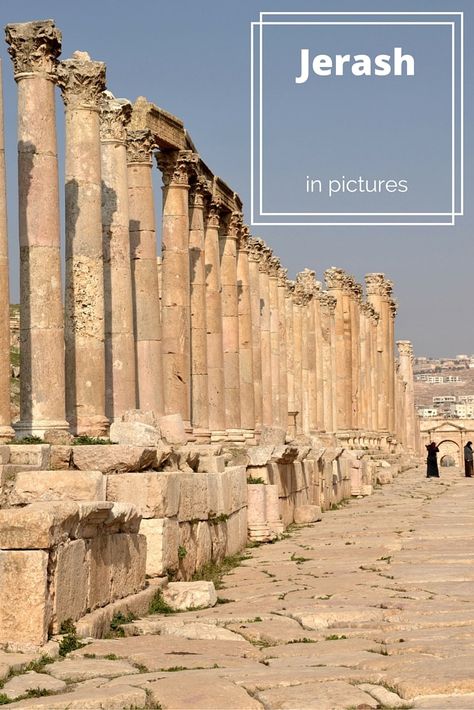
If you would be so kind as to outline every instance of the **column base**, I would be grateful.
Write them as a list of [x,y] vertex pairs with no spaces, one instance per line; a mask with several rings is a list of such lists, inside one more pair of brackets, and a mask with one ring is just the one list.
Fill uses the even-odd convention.
[[227,434],[225,430],[214,430],[216,431],[211,431],[210,435],[210,439],[211,443],[214,443],[223,442],[227,440]]
[[108,436],[109,432],[110,424],[109,420],[104,416],[97,415],[97,416],[88,417],[79,420],[75,423],[71,421],[71,432],[75,435],[80,436],[82,435],[96,438]]
[[7,443],[11,441],[15,438],[15,432],[13,428],[10,426],[6,425],[4,426],[0,426],[0,443]]
[[209,443],[211,440],[211,433],[209,429],[202,429],[197,427],[193,428],[191,434],[193,439],[198,443]]
[[245,437],[244,430],[240,429],[227,429],[226,434],[226,438],[228,442],[233,443],[240,443],[245,444]]
[[258,433],[253,430],[249,430],[246,429],[242,430],[246,445],[250,445],[250,446],[258,444],[257,443],[257,434]]
[[260,524],[248,524],[248,533],[249,539],[253,542],[268,542],[276,538],[276,533],[272,531],[267,523]]
[[69,433],[69,425],[67,421],[55,420],[34,420],[30,421],[20,421],[14,424],[15,438],[20,439],[31,436],[43,438],[47,432]]

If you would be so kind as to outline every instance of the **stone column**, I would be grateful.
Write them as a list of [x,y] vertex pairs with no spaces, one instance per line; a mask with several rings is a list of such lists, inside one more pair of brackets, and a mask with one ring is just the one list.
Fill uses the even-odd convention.
[[379,431],[379,409],[378,405],[380,388],[379,376],[377,340],[379,315],[371,305],[371,309],[370,320],[370,388],[371,395],[370,399],[371,407],[371,418],[372,424],[371,428],[373,432]]
[[315,296],[313,299],[313,304],[315,324],[315,337],[316,381],[316,430],[320,432],[325,431],[325,424],[323,384],[324,373],[323,356],[322,316],[321,315],[321,282],[315,280]]
[[162,278],[163,282],[162,303],[162,337],[163,385],[165,414],[181,414],[187,431],[191,432],[190,413],[190,286],[189,263],[189,215],[188,210],[189,194],[189,175],[196,169],[198,156],[189,150],[157,153],[157,163],[163,174],[162,258]]
[[199,441],[208,440],[210,436],[209,425],[209,405],[206,312],[207,308],[206,289],[206,270],[204,244],[205,239],[204,218],[204,198],[208,183],[201,177],[192,186],[190,194],[190,223],[189,246],[190,273],[191,371],[191,422],[193,430],[193,436]]
[[289,410],[288,397],[288,373],[287,364],[288,356],[287,352],[288,346],[286,307],[287,279],[287,269],[280,267],[278,271],[278,306],[279,328],[279,377],[280,375],[279,386],[280,420],[280,426],[288,432],[288,414]]
[[322,292],[319,298],[320,305],[321,321],[322,376],[322,394],[324,418],[324,423],[323,427],[326,432],[333,432],[335,429],[335,422],[334,415],[336,394],[335,375],[333,368],[332,345],[332,336],[334,321],[334,313],[336,306],[336,299],[327,292]]
[[11,425],[10,390],[10,342],[9,279],[8,241],[5,158],[4,137],[3,86],[2,71],[2,62],[0,59],[0,442],[7,442],[14,437],[14,431]]
[[360,405],[361,396],[360,381],[361,373],[360,328],[360,308],[362,300],[362,286],[356,282],[351,277],[350,292],[350,327],[351,349],[351,362],[352,366],[351,373],[351,423],[352,429],[360,429],[361,408]]
[[294,406],[295,436],[299,436],[303,433],[304,419],[304,412],[303,403],[304,402],[303,391],[303,320],[305,300],[305,296],[299,284],[295,283],[293,294],[293,370]]
[[261,313],[259,275],[259,270],[258,266],[261,258],[261,242],[253,238],[249,238],[248,242],[249,246],[249,250],[248,254],[249,262],[250,300],[251,310],[252,332],[252,345],[254,402],[255,410],[255,430],[257,435],[261,433],[262,423],[262,375],[261,342],[260,317]]
[[65,418],[64,326],[61,287],[58,166],[57,161],[55,103],[56,61],[61,49],[61,34],[52,21],[44,21],[7,25],[6,38],[14,65],[15,79],[18,85],[18,163],[19,199],[20,279],[21,306],[20,325],[21,374],[20,391],[20,421],[15,427],[18,437],[31,435],[42,436],[51,431],[68,431],[68,425]]
[[219,248],[219,230],[221,215],[221,206],[219,202],[211,200],[208,206],[205,236],[206,295],[207,309],[207,346],[209,414],[209,425],[212,441],[223,441],[226,437],[225,402],[224,363],[222,321],[221,284]]
[[370,398],[370,372],[371,352],[370,329],[370,316],[371,306],[366,303],[360,303],[360,379],[359,377],[360,388],[359,427],[367,432],[373,430],[372,425],[372,418]]
[[131,263],[137,379],[137,407],[145,411],[153,411],[159,417],[164,413],[161,332],[161,324],[158,287],[155,209],[152,178],[152,151],[155,146],[151,133],[147,130],[129,130],[127,134],[127,159]]
[[221,293],[224,363],[225,411],[227,436],[230,441],[242,441],[240,410],[240,397],[239,386],[240,382],[239,365],[239,330],[237,280],[237,241],[242,222],[242,216],[240,212],[233,212],[226,221],[220,240],[221,261],[220,262],[222,291]]
[[105,88],[105,63],[92,61],[87,53],[75,52],[71,58],[58,64],[58,82],[61,88],[65,107],[66,158],[65,173],[66,273],[65,304],[66,382],[66,414],[73,433],[94,436],[104,436],[107,432],[109,422],[105,415],[104,273],[101,206],[101,162],[99,100]]
[[295,357],[294,316],[294,295],[295,285],[293,281],[287,279],[285,289],[285,309],[286,321],[287,343],[287,377],[288,399],[288,418],[287,427],[289,435],[293,439],[296,435],[296,416],[295,393],[295,371],[294,367]]
[[136,408],[136,371],[134,337],[132,284],[130,254],[128,191],[126,145],[126,127],[131,117],[131,103],[123,99],[117,99],[109,92],[105,92],[101,101],[102,204],[103,242],[104,258],[105,324],[106,388],[106,414],[111,422],[120,420],[125,411]]
[[280,261],[277,256],[272,256],[269,262],[269,296],[270,318],[271,369],[272,389],[271,404],[272,402],[273,424],[276,427],[282,427],[286,429],[286,421],[281,419],[280,392],[280,326],[279,309],[278,286],[278,276],[281,265]]
[[253,347],[252,338],[252,309],[249,264],[249,229],[244,225],[239,232],[237,259],[238,312],[239,320],[239,368],[241,425],[244,435],[247,440],[255,438],[256,419],[255,415],[254,380]]
[[296,283],[301,287],[304,299],[303,344],[303,429],[306,434],[314,434],[317,430],[317,398],[318,394],[316,388],[316,351],[315,328],[315,315],[314,304],[316,289],[315,272],[309,269],[305,269],[297,275]]
[[263,426],[272,427],[274,419],[272,396],[272,378],[271,353],[271,325],[270,300],[269,264],[272,253],[265,245],[262,250],[261,258],[258,264],[259,274],[260,312],[261,350],[262,374],[262,422]]
[[377,273],[366,274],[367,299],[379,316],[377,327],[377,368],[378,390],[378,432],[385,434],[389,434],[389,411],[390,353],[390,319],[388,299],[391,292],[391,285],[386,280],[384,274]]
[[413,348],[411,342],[407,340],[399,340],[397,344],[399,356],[400,370],[401,376],[406,384],[406,416],[405,423],[407,448],[410,453],[415,453],[416,449],[416,417],[414,395],[413,364]]
[[336,359],[335,368],[336,414],[335,426],[338,431],[350,430],[352,424],[351,409],[351,377],[352,369],[351,352],[348,345],[348,321],[349,317],[348,304],[348,298],[346,292],[347,277],[342,270],[333,267],[325,272],[325,277],[329,293],[336,301],[334,316],[335,326],[335,340],[334,344]]
[[[394,325],[397,312],[397,303],[388,296],[389,330],[388,341],[388,398],[389,416],[388,423],[390,432],[394,431],[395,427],[395,386],[396,374],[395,351],[395,342]],[[392,288],[392,283],[388,282],[391,296]]]

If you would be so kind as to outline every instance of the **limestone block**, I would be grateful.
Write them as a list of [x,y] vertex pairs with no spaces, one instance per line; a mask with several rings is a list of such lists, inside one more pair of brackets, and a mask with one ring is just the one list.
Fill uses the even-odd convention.
[[147,411],[138,409],[134,409],[128,410],[122,415],[123,422],[132,423],[136,422],[151,426],[151,427],[158,428],[157,418],[156,413],[152,410]]
[[[78,682],[100,677],[105,678],[113,678],[138,673],[138,669],[124,659],[116,659],[116,660],[100,658],[94,659],[70,657],[48,665],[46,671],[55,678],[72,682]],[[65,704],[65,708],[69,708],[69,704]]]
[[240,533],[238,512],[233,512],[226,522],[227,530],[225,556],[231,556],[237,553],[241,549],[240,540]]
[[246,547],[248,539],[248,525],[247,506],[237,511],[236,515],[238,519],[239,523],[239,528],[238,532],[239,538],[239,550],[242,550]]
[[88,540],[86,544],[89,573],[87,599],[87,607],[92,610],[98,607],[108,604],[111,599],[112,565],[110,536],[107,535],[98,537]]
[[[212,558],[214,562],[218,562],[223,559],[226,553],[227,537],[227,526],[226,521],[216,521],[210,524],[210,533],[212,552]],[[247,539],[247,526],[245,532],[245,536]],[[246,527],[247,525],[247,521],[245,521]]]
[[175,609],[180,611],[200,607],[211,607],[215,605],[217,601],[216,591],[212,582],[202,581],[196,582],[171,582],[164,590],[163,595],[166,602]]
[[210,518],[220,515],[224,512],[223,481],[228,479],[221,473],[211,473],[207,475],[208,493],[208,513]]
[[10,445],[10,464],[34,466],[38,469],[48,469],[50,461],[50,446],[46,444],[27,445],[21,444]]
[[74,621],[83,616],[87,608],[88,579],[89,573],[86,545],[85,540],[76,540],[58,548],[57,557],[53,580],[53,633],[58,633],[62,622],[69,618]]
[[10,447],[7,445],[0,445],[0,465],[5,465],[9,463],[10,461]]
[[228,469],[228,473],[230,477],[231,487],[231,512],[238,510],[247,504],[247,478],[245,466],[236,466]]
[[[84,710],[101,710],[105,708],[109,710],[123,710],[123,708],[144,708],[147,701],[146,691],[141,688],[128,686],[125,679],[120,685],[114,687],[82,688],[73,692],[32,699],[13,704],[11,708],[34,708],[38,710]],[[101,662],[114,664],[118,672],[121,666],[126,665],[122,662],[112,661]],[[96,665],[97,672],[100,672],[100,666]]]
[[147,471],[142,473],[124,473],[120,475],[108,475],[106,496],[108,501],[120,501],[132,503],[144,518],[159,518],[176,516],[178,512],[180,490],[179,483],[181,474],[172,473]]
[[184,424],[180,414],[171,414],[159,418],[158,423],[162,438],[166,440],[170,444],[178,445],[187,443],[187,436],[185,432]]
[[295,461],[292,466],[293,467],[292,486],[292,492],[300,491],[305,488],[305,479],[303,471],[303,464],[299,461]]
[[97,528],[105,525],[111,513],[114,504],[106,501],[80,501],[77,503],[78,509],[78,521],[74,529],[71,533],[71,537],[76,538],[88,538],[95,537],[98,533]]
[[123,502],[114,502],[104,525],[105,532],[110,533],[138,533],[142,517],[137,508],[131,504]]
[[249,466],[266,466],[272,456],[273,449],[274,449],[273,445],[269,445],[263,446],[257,446],[249,447],[247,453],[249,460]]
[[267,485],[265,489],[266,496],[265,497],[266,517],[270,530],[278,535],[284,531],[284,526],[280,516],[280,512],[278,490],[278,485]]
[[72,501],[37,502],[20,508],[0,509],[0,549],[48,549],[67,539],[76,528],[79,521],[79,511],[78,504]]
[[32,471],[18,472],[10,498],[10,504],[15,505],[22,505],[36,501],[50,501],[62,499],[83,500],[91,501],[96,500],[101,501],[105,500],[105,478],[101,472],[94,471],[57,470],[53,471]]
[[272,464],[257,466],[247,466],[246,472],[247,478],[251,478],[256,479],[260,478],[265,483],[271,482],[268,471]]
[[373,486],[370,484],[364,484],[366,485],[362,485],[360,494],[364,496],[368,495],[372,495],[373,491]]
[[307,524],[322,520],[322,512],[320,507],[315,505],[306,504],[295,507],[294,514],[294,522],[297,524]]
[[66,688],[66,682],[52,677],[44,673],[38,673],[34,671],[30,671],[22,675],[15,676],[4,685],[2,689],[2,694],[6,695],[11,700],[28,693],[28,691],[37,690],[42,690],[54,692],[60,691]]
[[193,528],[193,534],[196,550],[196,570],[201,569],[206,564],[210,562],[212,557],[212,545],[210,531],[210,524],[206,521],[199,521]]
[[143,446],[158,446],[161,440],[159,430],[152,426],[139,422],[113,422],[110,427],[110,433],[109,437],[112,442],[122,445]]
[[277,446],[285,443],[286,435],[286,430],[282,428],[278,427],[272,427],[264,426],[261,433],[260,440],[260,444],[263,446]]
[[72,447],[63,445],[52,445],[50,452],[50,469],[55,470],[61,470],[68,469],[71,461],[72,455]]
[[111,600],[113,601],[138,592],[145,587],[146,561],[146,536],[137,534],[118,534],[109,536],[110,542],[110,557],[112,569]]
[[12,643],[17,645],[21,644],[42,645],[47,641],[51,610],[48,595],[48,553],[41,550],[0,550],[0,587],[2,596],[0,607],[0,644]]
[[101,471],[104,473],[115,473],[131,471],[139,471],[147,469],[152,469],[156,464],[156,449],[138,446],[104,445],[98,445],[81,445],[73,447],[73,462],[75,467],[80,470],[92,470]]
[[195,520],[203,520],[208,518],[209,511],[208,506],[208,478],[207,474],[192,473],[194,474],[181,474],[179,479],[180,485],[180,491],[178,517],[179,522]]
[[147,543],[146,574],[151,577],[164,575],[169,570],[176,570],[178,566],[179,529],[176,518],[163,518],[159,519],[143,519],[140,528],[140,532],[146,537]]
[[222,473],[225,469],[225,458],[224,454],[219,456],[199,456],[198,472],[215,473]]

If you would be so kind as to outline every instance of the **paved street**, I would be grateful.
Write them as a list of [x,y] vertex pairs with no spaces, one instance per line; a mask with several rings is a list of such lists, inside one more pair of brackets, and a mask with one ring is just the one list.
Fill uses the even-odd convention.
[[372,497],[355,499],[324,515],[322,522],[294,530],[280,542],[251,549],[248,558],[225,578],[219,597],[230,602],[220,604],[213,609],[166,616],[153,616],[126,626],[126,631],[140,636],[97,641],[71,654],[67,659],[45,667],[46,673],[76,685],[74,692],[15,703],[10,707],[89,708],[159,707],[164,708],[265,708],[318,709],[406,707],[461,710],[474,707],[474,480],[464,479],[456,469],[442,470],[440,480],[427,480],[422,469],[405,472],[393,484],[377,489]]

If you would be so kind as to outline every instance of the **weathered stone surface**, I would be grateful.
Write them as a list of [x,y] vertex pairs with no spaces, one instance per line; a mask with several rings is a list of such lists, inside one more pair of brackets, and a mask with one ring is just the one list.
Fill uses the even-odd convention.
[[75,621],[85,613],[88,605],[88,589],[89,561],[87,556],[86,543],[82,540],[75,540],[58,549],[54,578],[53,627],[53,632],[58,634],[62,622],[68,619]]
[[127,471],[141,471],[155,466],[156,460],[156,451],[152,448],[136,446],[106,445],[82,445],[73,447],[73,463],[75,467],[81,470],[91,470],[102,471],[102,473],[117,473]]
[[44,673],[39,673],[30,671],[23,675],[15,676],[4,685],[2,689],[2,694],[6,695],[9,699],[14,699],[25,694],[31,690],[44,690],[52,692],[57,692],[66,688],[66,682],[52,677]]
[[71,693],[67,693],[55,696],[50,696],[26,700],[11,704],[11,708],[35,708],[39,710],[87,710],[122,710],[126,708],[135,708],[145,707],[146,699],[146,692],[142,688],[126,686],[126,679],[124,679],[123,684],[112,687],[89,688],[77,690]]
[[41,550],[0,550],[0,587],[2,595],[2,600],[0,606],[0,644],[23,645],[40,645],[45,643],[47,639],[51,611],[49,606],[47,580],[48,554]]
[[10,498],[10,504],[15,505],[22,505],[38,501],[51,501],[63,499],[82,500],[89,501],[94,500],[101,501],[105,500],[105,480],[102,472],[92,471],[55,470],[57,471],[32,471],[20,472],[16,475],[15,482]]
[[285,443],[286,435],[286,430],[280,427],[275,427],[263,426],[260,439],[260,444],[263,446],[277,446]]
[[47,549],[67,539],[76,526],[79,520],[78,505],[71,501],[48,502],[34,503],[21,508],[0,509],[0,549]]
[[140,532],[146,537],[147,543],[146,574],[151,577],[158,576],[165,574],[167,570],[176,570],[178,567],[178,557],[179,535],[178,523],[176,518],[162,518],[160,519],[143,519],[140,528]]
[[247,453],[249,460],[249,466],[265,466],[270,461],[274,448],[275,447],[271,444],[265,446],[261,445],[259,446],[249,447]]
[[187,437],[184,426],[183,420],[180,414],[170,414],[159,418],[158,423],[162,438],[170,444],[179,445],[183,445],[187,443]]
[[37,467],[37,469],[45,469],[49,468],[50,450],[50,446],[46,444],[28,445],[22,444],[10,445],[10,458],[9,463],[16,465],[32,465]]
[[148,472],[125,473],[118,476],[111,475],[107,476],[107,500],[128,502],[136,506],[143,518],[156,518],[173,517],[177,515],[180,496],[180,484],[181,478],[179,474],[147,471]]
[[72,446],[62,445],[52,445],[50,451],[50,469],[55,470],[63,470],[68,469],[72,458]]
[[153,700],[168,708],[193,708],[197,710],[221,710],[225,708],[231,710],[256,710],[263,707],[258,701],[253,698],[243,689],[226,679],[195,671],[191,682],[178,684],[170,677],[151,683],[149,687]]
[[134,422],[115,422],[111,424],[109,437],[112,443],[123,445],[142,446],[149,447],[158,446],[161,441],[160,431],[155,427],[136,421]]
[[64,660],[50,664],[45,667],[46,672],[50,675],[61,680],[65,680],[76,682],[98,677],[111,678],[138,673],[138,669],[129,663],[123,660],[92,659],[86,658],[67,658]]
[[198,472],[215,473],[222,473],[225,469],[225,456],[221,455],[221,456],[199,456]]
[[357,707],[370,708],[377,708],[378,704],[376,700],[353,685],[340,681],[334,681],[330,683],[307,683],[303,685],[294,685],[290,687],[270,689],[257,693],[257,699],[266,707],[279,708],[289,710],[300,708],[319,710],[340,710]]
[[198,581],[200,582],[171,582],[164,591],[164,598],[175,610],[184,610],[193,608],[214,606],[218,600],[213,582]]
[[322,515],[321,508],[318,506],[307,504],[307,505],[296,506],[294,513],[294,522],[297,524],[307,524],[322,520]]

